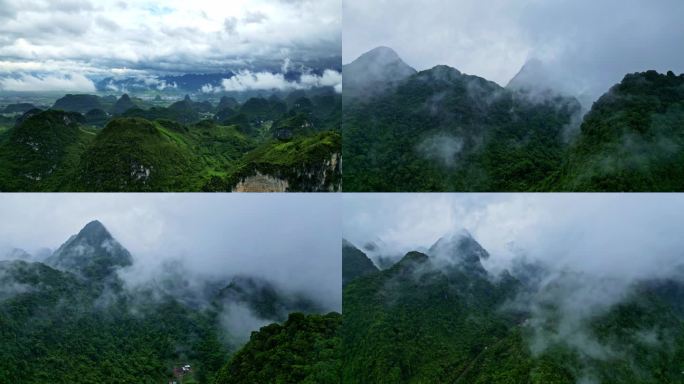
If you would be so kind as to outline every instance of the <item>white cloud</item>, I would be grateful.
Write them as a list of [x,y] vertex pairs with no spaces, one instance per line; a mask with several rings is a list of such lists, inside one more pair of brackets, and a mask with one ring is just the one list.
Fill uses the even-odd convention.
[[16,78],[8,77],[0,79],[0,90],[9,91],[29,92],[46,91],[83,92],[94,92],[96,88],[94,84],[91,80],[80,74],[52,75],[41,76],[35,75],[28,75],[24,74]]
[[286,90],[309,89],[316,87],[321,87],[330,86],[336,89],[341,89],[342,76],[340,72],[329,70],[325,70],[321,76],[310,73],[302,74],[299,81],[288,81],[282,73],[258,72],[253,72],[246,70],[242,70],[232,77],[227,79],[223,79],[221,87],[208,87],[205,85],[202,89],[203,92],[236,91],[259,90]]
[[220,92],[221,88],[222,87],[215,87],[210,84],[206,84],[201,87],[201,92],[204,93],[215,93]]
[[232,77],[227,79],[223,79],[222,84],[223,90],[228,91],[264,90],[278,89],[279,90],[292,88],[292,84],[285,79],[283,74],[276,74],[268,72],[261,72],[255,73],[245,70],[238,73]]

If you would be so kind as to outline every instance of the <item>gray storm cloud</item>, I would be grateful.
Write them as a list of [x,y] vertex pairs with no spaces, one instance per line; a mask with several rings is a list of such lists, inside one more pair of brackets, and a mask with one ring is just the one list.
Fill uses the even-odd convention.
[[35,255],[45,253],[40,247],[55,249],[94,218],[100,220],[120,243],[130,251],[134,259],[134,267],[120,274],[132,288],[154,280],[164,273],[181,271],[191,286],[195,278],[207,281],[228,283],[230,277],[242,275],[266,279],[287,293],[303,293],[320,303],[325,310],[341,310],[340,198],[332,195],[259,195],[87,194],[37,195],[15,194],[0,199],[0,211],[3,218],[0,228],[0,249],[22,248]]
[[684,36],[684,25],[681,21],[684,3],[677,0],[666,0],[655,3],[644,0],[571,1],[495,0],[485,3],[475,0],[431,0],[418,2],[406,0],[368,2],[360,0],[344,1],[343,38],[343,62],[347,63],[374,47],[384,45],[394,48],[407,63],[420,70],[440,64],[450,65],[464,72],[484,77],[505,86],[528,60],[542,62],[543,67],[535,78],[591,101],[628,73],[653,69],[663,72],[670,70],[679,73],[684,72],[684,51],[680,49]]
[[277,0],[235,0],[228,2],[205,0],[187,2],[178,0],[137,2],[112,0],[94,1],[57,1],[38,0],[27,2],[0,2],[0,80],[0,90],[11,91],[33,90],[43,80],[46,91],[58,86],[61,90],[88,91],[78,76],[101,78],[117,75],[117,71],[131,69],[149,73],[214,73],[271,66],[287,58],[301,62],[314,62],[339,58],[341,49],[341,23],[340,0],[285,2]]

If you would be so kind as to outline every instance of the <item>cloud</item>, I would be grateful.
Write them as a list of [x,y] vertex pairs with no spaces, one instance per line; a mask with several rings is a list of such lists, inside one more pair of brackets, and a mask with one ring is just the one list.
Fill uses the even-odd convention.
[[684,51],[679,48],[684,38],[684,24],[680,21],[684,10],[684,3],[677,0],[664,0],[655,6],[644,0],[606,0],[599,3],[589,0],[566,1],[510,0],[492,0],[485,4],[476,0],[432,0],[417,2],[410,0],[371,2],[360,0],[349,0],[343,2],[343,62],[348,63],[372,48],[383,45],[393,47],[407,63],[421,70],[440,64],[450,65],[466,73],[479,75],[505,86],[528,59],[538,59],[547,65],[555,83],[592,98],[606,91],[627,73],[648,70],[684,72]]
[[202,92],[218,92],[222,91],[231,92],[237,92],[253,90],[287,90],[310,89],[316,87],[324,87],[329,86],[341,91],[342,76],[340,72],[329,70],[325,70],[321,76],[310,73],[302,74],[298,81],[288,81],[283,73],[259,72],[253,72],[246,70],[239,72],[232,77],[227,79],[223,79],[220,87],[214,87],[209,84],[202,87]]
[[[339,56],[341,51],[341,21],[340,0],[292,3],[275,0],[235,0],[228,2],[217,2],[212,0],[123,2],[114,0],[104,0],[96,2],[73,0],[62,2],[36,0],[28,2],[2,2],[0,8],[0,62],[7,63],[14,67],[40,67],[49,62],[51,67],[41,74],[79,73],[93,79],[105,78],[112,75],[111,69],[125,67],[146,72],[153,75],[184,73],[219,73],[231,70],[248,69],[254,71],[271,70],[286,57],[297,63],[319,63]],[[11,72],[14,77],[21,75],[35,75],[35,72]]]
[[268,20],[268,16],[265,14],[259,11],[253,12],[248,11],[242,20],[244,23],[249,24],[258,24]]
[[68,74],[63,76],[53,75],[42,76],[26,75],[22,75],[16,78],[8,77],[0,78],[0,90],[6,91],[27,92],[50,91],[79,92],[95,92],[95,85],[91,80],[80,74]]
[[224,21],[224,30],[230,35],[235,35],[237,34],[237,30],[238,20],[234,17],[229,17],[231,18],[226,18]]

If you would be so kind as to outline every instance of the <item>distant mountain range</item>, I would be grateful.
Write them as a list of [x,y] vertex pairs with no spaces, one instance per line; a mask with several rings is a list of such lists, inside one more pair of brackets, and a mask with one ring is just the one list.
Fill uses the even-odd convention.
[[553,72],[539,61],[529,61],[505,88],[479,77],[464,74],[453,68],[441,65],[418,73],[407,65],[390,48],[380,47],[368,52],[343,68],[344,95],[343,150],[345,157],[345,191],[680,191],[684,190],[684,174],[678,171],[684,151],[681,130],[684,75],[660,74],[653,71],[628,75],[596,102],[588,112],[572,92],[555,83]]
[[635,281],[618,294],[614,282],[581,273],[553,270],[543,265],[519,260],[509,270],[494,275],[481,264],[488,256],[487,252],[468,232],[457,232],[443,237],[425,252],[411,251],[389,268],[377,270],[363,252],[347,241],[343,246],[343,278],[346,282],[343,293],[344,319],[342,328],[343,382],[386,383],[584,383],[661,383],[682,381],[681,359],[684,355],[684,312],[681,300],[684,289],[684,281],[669,279]]
[[[125,283],[120,272],[135,266],[135,259],[99,221],[91,221],[42,262],[33,261],[25,252],[16,250],[1,256],[0,273],[0,382],[31,383],[73,383],[110,382],[114,377],[123,382],[167,382],[177,377],[177,367],[190,365],[193,372],[184,378],[199,383],[242,383],[248,372],[263,372],[263,360],[251,358],[252,354],[270,354],[270,350],[293,359],[270,367],[269,374],[278,377],[295,377],[320,383],[338,383],[339,374],[338,337],[339,314],[314,315],[322,310],[316,302],[303,296],[293,300],[293,294],[265,280],[244,276],[225,281],[193,281],[192,285],[183,271],[161,270],[154,280],[135,285]],[[245,313],[253,317],[252,330],[256,331],[261,325],[276,322],[253,334],[242,352],[235,335],[251,325]],[[282,329],[289,330],[277,336],[278,346],[260,341],[273,337]],[[225,321],[232,318],[239,319],[239,326]],[[308,347],[301,351],[302,343]]]
[[13,125],[0,133],[0,191],[166,191],[338,191],[341,186],[341,138],[339,131],[341,116],[341,96],[329,87],[325,89],[292,91],[282,98],[276,96],[251,98],[242,103],[225,95],[216,103],[193,100],[189,95],[171,103],[160,100],[145,100],[124,94],[120,97],[85,94],[69,94],[57,100],[49,111],[33,108],[18,116]]
[[252,72],[265,72],[275,74],[282,74],[287,81],[298,82],[304,74],[321,76],[326,69],[341,72],[341,57],[333,57],[320,59],[314,62],[290,62],[284,72],[281,61],[272,65],[264,64],[259,66],[246,68],[229,70],[219,73],[189,73],[173,75],[115,77],[102,78],[95,83],[98,92],[109,92],[113,91],[133,93],[137,92],[154,91],[161,92],[165,91],[195,93],[200,93],[205,86],[220,87],[224,79],[230,79],[241,71],[248,70]]

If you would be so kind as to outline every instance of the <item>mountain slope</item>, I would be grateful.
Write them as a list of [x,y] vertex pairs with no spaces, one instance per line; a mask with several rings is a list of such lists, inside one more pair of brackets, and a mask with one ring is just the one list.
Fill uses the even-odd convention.
[[391,48],[385,47],[378,47],[365,53],[351,63],[343,66],[343,86],[345,99],[352,100],[357,99],[366,100],[383,92],[391,88],[412,75],[416,73],[416,70],[407,65]]
[[136,118],[120,118],[111,121],[95,139],[92,145],[84,154],[81,160],[77,182],[78,190],[97,191],[138,191],[183,190],[194,181],[199,172],[197,161],[183,137],[165,129],[159,124]]
[[112,113],[115,115],[120,115],[129,110],[138,107],[130,98],[128,94],[123,94],[115,103],[112,109]]
[[650,71],[627,75],[623,80],[600,98],[585,117],[578,140],[571,148],[567,158],[557,175],[546,184],[548,189],[578,191],[684,191],[684,169],[680,166],[684,160],[684,75],[675,76],[672,72],[665,74]]
[[326,315],[305,315],[298,313],[292,313],[284,324],[271,324],[253,333],[249,341],[221,370],[217,376],[216,384],[265,384],[270,383],[313,384],[333,384],[340,383],[340,341],[338,329],[342,319],[338,313],[330,313]]
[[19,124],[10,130],[4,140],[0,141],[0,190],[5,191],[49,190],[61,187],[72,177],[79,158],[93,138],[91,134],[81,129],[79,123],[83,121],[81,114],[58,111],[45,111],[35,113],[27,117]]
[[364,253],[348,241],[343,239],[342,252],[342,268],[343,286],[344,286],[354,279],[374,273],[379,271],[378,269],[373,263]]
[[130,253],[115,240],[103,225],[96,220],[89,223],[77,234],[73,236],[56,250],[52,255],[45,260],[46,264],[54,268],[69,271],[88,278],[96,278],[103,279],[109,276],[115,269],[132,265],[133,261]]
[[209,383],[229,354],[219,339],[215,313],[209,310],[189,308],[172,297],[160,295],[150,296],[127,290],[114,271],[133,262],[130,254],[114,240],[101,223],[93,221],[72,237],[46,261],[60,270],[44,264],[19,261],[0,261],[0,383],[82,383],[109,382],[114,378],[123,382],[163,382],[170,377],[173,364],[177,361],[191,361],[195,367],[197,380],[202,383]]
[[57,100],[51,108],[55,110],[60,110],[68,112],[77,112],[83,114],[93,109],[104,109],[100,97],[96,95],[84,94],[68,94]]
[[494,284],[487,276],[467,273],[475,267],[462,268],[465,262],[479,265],[479,254],[464,247],[466,254],[458,255],[447,252],[450,260],[463,260],[442,265],[442,256],[411,252],[389,269],[354,280],[345,287],[343,295],[344,312],[343,329],[343,382],[401,383],[434,383],[453,382],[468,366],[472,358],[482,352],[486,346],[506,337],[513,320],[494,310],[506,300],[515,282],[505,278]]

